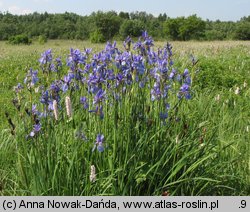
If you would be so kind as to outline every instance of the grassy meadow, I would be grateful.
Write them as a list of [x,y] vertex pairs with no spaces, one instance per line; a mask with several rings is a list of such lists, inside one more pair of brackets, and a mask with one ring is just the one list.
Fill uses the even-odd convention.
[[[50,40],[43,45],[37,43],[27,46],[23,45],[13,46],[0,41],[0,195],[162,195],[165,191],[172,195],[250,195],[250,53],[250,41],[178,42],[171,42],[173,54],[173,67],[184,76],[183,71],[188,68],[192,81],[190,87],[191,98],[177,98],[176,94],[187,95],[179,84],[166,79],[166,82],[172,83],[166,100],[160,97],[159,101],[152,101],[152,91],[155,81],[147,71],[138,76],[133,76],[125,91],[122,82],[109,80],[105,85],[98,82],[98,88],[105,90],[104,97],[87,91],[87,82],[81,83],[73,79],[74,85],[69,85],[68,91],[60,92],[58,120],[54,118],[53,112],[44,118],[37,120],[32,112],[32,105],[37,104],[36,110],[42,111],[45,107],[40,101],[42,92],[26,88],[24,82],[28,69],[38,70],[38,85],[49,89],[49,85],[55,80],[63,79],[70,69],[66,65],[66,59],[70,53],[70,47],[79,49],[92,48],[91,56],[86,60],[90,63],[93,53],[103,50],[106,44],[92,44],[87,41]],[[43,74],[38,60],[46,49],[52,49],[53,59],[61,56],[63,65],[59,73]],[[73,114],[69,115],[65,108],[65,96],[71,97]],[[20,96],[12,89],[20,82],[24,88]],[[39,122],[41,128],[31,136],[30,133],[34,124]],[[163,47],[166,42],[154,42],[154,52]],[[86,97],[88,109],[84,108],[79,98]],[[12,100],[18,96],[20,105],[19,111]],[[113,68],[116,75],[119,71],[110,63],[108,67]],[[123,49],[122,42],[117,42],[118,49]],[[145,62],[146,70],[153,67]],[[15,125],[15,129],[11,126],[10,121]],[[171,107],[166,109],[166,102]],[[195,58],[192,64],[191,55]],[[93,75],[85,74],[86,78]],[[116,92],[114,97],[112,91]]]

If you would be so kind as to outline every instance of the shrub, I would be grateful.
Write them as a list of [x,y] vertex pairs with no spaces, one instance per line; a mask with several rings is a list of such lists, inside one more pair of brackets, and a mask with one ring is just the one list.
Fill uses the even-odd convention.
[[45,44],[47,41],[47,37],[44,35],[40,35],[38,38],[39,45],[40,44]]
[[32,42],[30,38],[26,35],[15,35],[17,36],[13,36],[9,38],[9,43],[15,45],[21,44],[30,45]]
[[91,43],[101,43],[105,42],[105,39],[102,33],[96,30],[95,32],[94,30],[94,32],[90,34],[90,39]]

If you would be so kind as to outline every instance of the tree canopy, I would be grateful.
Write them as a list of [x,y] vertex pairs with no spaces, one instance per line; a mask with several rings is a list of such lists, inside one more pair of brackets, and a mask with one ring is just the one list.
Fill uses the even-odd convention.
[[47,39],[83,39],[81,40],[91,39],[97,42],[104,42],[114,38],[122,39],[129,35],[132,37],[136,37],[140,35],[143,30],[147,30],[155,39],[165,39],[186,41],[187,40],[224,40],[229,39],[250,40],[250,16],[246,17],[242,17],[239,21],[235,22],[229,21],[218,21],[203,20],[195,15],[187,17],[182,17],[172,18],[168,17],[166,13],[161,14],[157,17],[154,16],[145,12],[134,12],[130,13],[124,12],[117,13],[114,11],[105,12],[99,11],[87,16],[83,16],[73,13],[66,12],[62,14],[39,13],[35,12],[31,14],[23,15],[13,15],[7,12],[4,13],[0,12],[0,40],[8,40],[14,36],[19,35],[25,35],[31,38],[43,36]]

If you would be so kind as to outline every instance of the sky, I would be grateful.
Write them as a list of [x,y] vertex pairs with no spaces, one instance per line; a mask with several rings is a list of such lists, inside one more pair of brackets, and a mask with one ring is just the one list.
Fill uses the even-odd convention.
[[203,19],[227,21],[238,21],[241,17],[250,15],[250,0],[102,0],[104,1],[98,0],[0,0],[0,11],[5,12],[7,11],[13,14],[26,14],[36,12],[60,13],[71,12],[83,15],[88,15],[98,10],[107,11],[113,10],[117,12],[123,11],[126,12],[145,11],[154,15],[157,16],[161,13],[166,13],[170,17],[188,16],[195,14]]

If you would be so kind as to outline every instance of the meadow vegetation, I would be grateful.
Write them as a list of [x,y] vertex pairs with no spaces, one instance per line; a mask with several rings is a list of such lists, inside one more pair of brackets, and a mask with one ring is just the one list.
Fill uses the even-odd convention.
[[93,44],[87,41],[53,40],[46,42],[35,41],[32,45],[11,46],[5,42],[0,42],[0,102],[1,106],[0,117],[0,195],[160,195],[164,192],[174,195],[250,195],[250,131],[250,87],[250,41],[182,42],[171,42],[172,47],[164,41],[153,43],[152,38],[144,33],[142,46],[135,39],[136,48],[129,47],[129,40],[124,44],[120,42],[106,44]]

